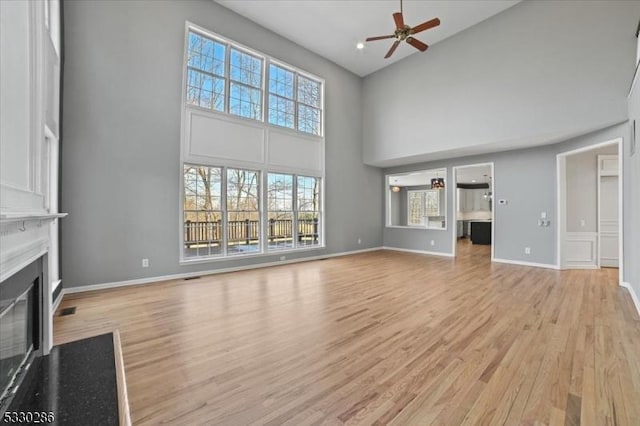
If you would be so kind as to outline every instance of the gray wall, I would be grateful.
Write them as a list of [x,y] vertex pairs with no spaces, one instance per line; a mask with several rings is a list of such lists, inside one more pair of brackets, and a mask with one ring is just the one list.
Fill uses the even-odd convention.
[[[635,64],[635,31],[640,10],[640,1],[524,1],[485,21],[433,46],[424,54],[416,54],[366,77],[364,84],[364,161],[369,164],[392,166],[442,158],[496,151],[509,147],[557,142],[627,120],[627,96]],[[471,146],[474,150],[461,152]]]
[[637,297],[640,297],[640,90],[639,84],[637,80],[629,101],[629,115],[632,123],[635,119],[636,137],[636,153],[631,157],[631,142],[629,137],[625,142],[624,150],[625,194],[624,205],[625,247],[625,281],[633,287]]
[[[566,231],[571,232],[597,232],[597,213],[598,209],[597,198],[598,171],[597,160],[598,155],[618,155],[618,145],[605,147],[571,155],[566,157]],[[584,220],[584,227],[579,223]]]
[[[452,182],[452,167],[479,163],[494,162],[495,238],[495,258],[502,259],[556,265],[556,234],[557,230],[556,215],[556,157],[559,153],[621,137],[628,138],[628,124],[625,122],[620,124],[557,144],[533,148],[416,164],[385,169],[385,174],[446,167],[448,182]],[[384,228],[383,246],[444,253],[451,253],[455,228],[455,212],[452,206],[455,190],[449,186],[447,190],[448,214],[448,227],[447,231],[435,230],[402,229]],[[540,227],[536,224],[541,212],[546,212],[551,223],[549,227]],[[507,199],[508,205],[498,205],[498,199]],[[625,188],[625,197],[631,197],[630,188]],[[525,247],[531,247],[531,254],[525,255]],[[625,217],[625,229],[628,229],[629,217]],[[629,261],[630,253],[625,252],[625,262]],[[432,239],[436,245],[429,245]]]
[[[380,170],[362,164],[362,80],[351,73],[209,0],[196,1],[90,1],[67,1],[64,5],[64,28],[65,58],[64,69],[61,210],[70,214],[62,223],[62,269],[65,286],[69,287],[231,267],[278,260],[279,255],[179,266],[179,220],[178,216],[180,175],[179,155],[184,31],[187,20],[320,76],[326,80],[326,250],[286,255],[291,258],[381,246],[382,200],[382,175]],[[149,269],[140,268],[142,257],[150,258]]]

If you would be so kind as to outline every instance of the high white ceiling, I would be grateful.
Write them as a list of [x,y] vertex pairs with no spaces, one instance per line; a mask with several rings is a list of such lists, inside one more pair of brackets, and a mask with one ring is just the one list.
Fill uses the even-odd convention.
[[[363,50],[356,50],[356,44],[372,36],[392,34],[395,28],[391,14],[400,10],[400,0],[375,0],[369,1],[335,0],[214,0],[218,3],[361,76],[365,76],[412,54],[425,54],[404,43],[396,51],[390,59],[383,59],[393,40],[385,40],[366,43]],[[442,24],[438,27],[415,36],[430,46],[486,19],[518,3],[521,0],[477,0],[455,1],[405,0],[403,9],[406,23],[412,27],[435,17],[440,18]]]

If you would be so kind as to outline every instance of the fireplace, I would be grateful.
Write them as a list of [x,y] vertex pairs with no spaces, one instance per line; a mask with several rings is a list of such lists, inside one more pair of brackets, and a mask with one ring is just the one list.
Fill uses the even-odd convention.
[[34,357],[40,348],[42,341],[41,324],[43,300],[42,301],[43,263],[41,257],[4,281],[0,283],[0,414],[6,410],[16,390],[20,385]]

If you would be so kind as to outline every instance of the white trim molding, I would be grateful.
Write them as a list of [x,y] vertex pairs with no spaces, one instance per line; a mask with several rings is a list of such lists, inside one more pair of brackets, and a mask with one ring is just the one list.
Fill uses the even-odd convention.
[[[557,264],[556,269],[570,269],[563,263],[566,256],[566,169],[566,157],[570,155],[576,154],[612,145],[617,145],[618,149],[617,159],[618,161],[618,173],[619,177],[618,182],[618,249],[619,285],[623,285],[624,269],[624,231],[623,226],[624,196],[623,187],[624,185],[623,138],[619,137],[614,139],[586,146],[557,154],[556,159],[556,188],[557,200],[556,211],[558,219],[558,225],[556,235],[556,260]],[[599,253],[600,247],[597,247],[598,251],[597,258],[598,266],[600,261],[600,257]],[[598,173],[598,185],[600,179]],[[598,164],[598,171],[600,168],[600,164]]]
[[598,232],[565,232],[564,250],[563,257],[562,268],[569,269],[598,269]]
[[64,288],[62,291],[65,295],[70,294],[109,289],[130,286],[148,284],[165,281],[221,274],[225,273],[264,268],[323,259],[353,255],[357,254],[382,250],[384,247],[374,247],[372,248],[306,257],[281,261],[270,262],[234,267],[224,268],[213,270],[200,271],[152,277],[130,280]]
[[525,266],[541,268],[559,270],[558,266],[553,264],[547,264],[530,262],[513,260],[494,258],[492,262],[499,263],[510,264],[522,266]]
[[454,253],[439,252],[419,250],[402,248],[388,246],[384,246],[380,249],[384,250],[404,252],[418,254],[434,256],[445,257],[454,257]]
[[632,300],[634,304],[638,314],[640,317],[640,299],[633,288],[630,283],[625,282],[621,282],[620,286],[627,289],[628,290]]
[[58,295],[58,296],[53,302],[51,310],[51,315],[54,316],[57,310],[61,303],[66,292],[64,288],[62,288]]

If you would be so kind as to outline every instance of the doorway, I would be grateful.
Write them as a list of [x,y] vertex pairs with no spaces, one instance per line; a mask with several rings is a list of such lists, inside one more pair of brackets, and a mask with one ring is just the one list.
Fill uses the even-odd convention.
[[623,255],[622,214],[622,139],[617,139],[559,154],[557,158],[558,186],[558,240],[557,244],[558,256],[557,260],[559,269],[597,269],[602,267],[619,268],[619,279],[622,280]]
[[494,210],[494,163],[481,163],[453,167],[454,204],[455,224],[453,228],[453,257],[463,254],[473,261],[483,259],[492,261],[494,256],[495,215]]

